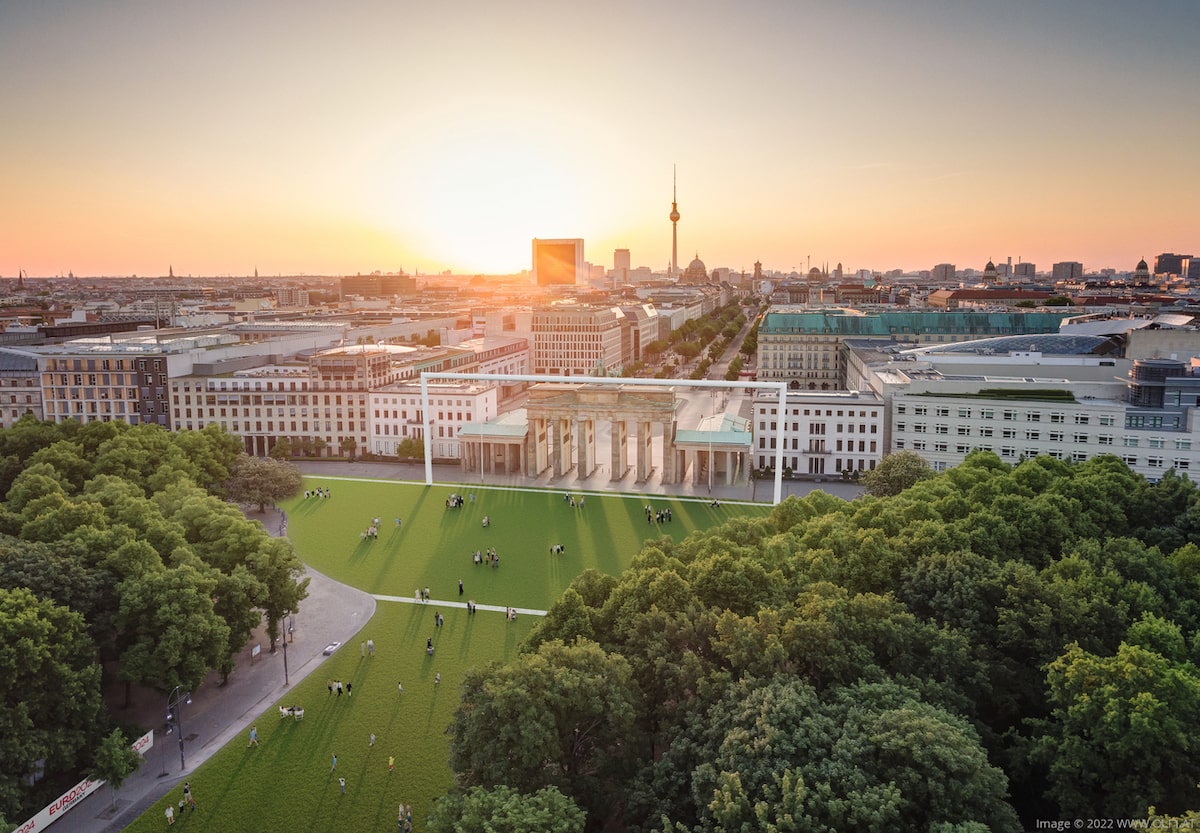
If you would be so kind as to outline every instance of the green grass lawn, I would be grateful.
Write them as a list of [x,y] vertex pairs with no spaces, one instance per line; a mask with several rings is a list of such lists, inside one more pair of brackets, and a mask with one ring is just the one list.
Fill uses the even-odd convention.
[[[199,809],[178,819],[176,830],[348,833],[395,830],[398,803],[412,803],[415,830],[421,830],[433,800],[451,786],[446,729],[458,704],[459,687],[466,669],[512,658],[536,619],[525,615],[510,623],[500,612],[478,611],[473,617],[458,609],[383,601],[357,638],[375,640],[376,656],[362,659],[357,645],[348,644],[258,717],[259,747],[248,749],[245,733],[192,773],[190,779]],[[769,507],[719,507],[662,498],[587,495],[584,508],[571,509],[559,493],[504,491],[487,488],[308,478],[305,486],[329,486],[331,499],[301,498],[288,503],[289,533],[304,561],[323,573],[372,593],[408,597],[428,585],[434,599],[459,600],[457,580],[464,580],[465,596],[480,604],[547,609],[581,570],[591,567],[616,575],[624,569],[646,539],[666,535],[679,539],[739,514],[767,514]],[[180,800],[179,787],[126,828],[134,832],[163,829],[166,800]],[[673,523],[646,524],[645,504],[673,510]],[[496,547],[501,566],[473,565],[471,552]],[[326,684],[334,678],[353,683],[353,696],[330,697]],[[295,704],[305,708],[304,721],[280,720],[277,706]],[[446,509],[445,498],[456,491],[477,496],[459,509]],[[361,540],[360,535],[376,516],[381,518],[378,540]],[[435,609],[446,617],[442,629],[432,626]],[[426,656],[425,639],[434,637],[435,656]],[[549,546],[562,543],[566,553],[551,557]],[[330,774],[331,755],[338,754],[337,773]],[[346,795],[340,794],[339,777],[347,778]],[[491,516],[491,527],[480,526],[484,514]],[[388,756],[395,757],[395,771],[388,771]],[[404,521],[398,533],[393,524],[397,515]]]

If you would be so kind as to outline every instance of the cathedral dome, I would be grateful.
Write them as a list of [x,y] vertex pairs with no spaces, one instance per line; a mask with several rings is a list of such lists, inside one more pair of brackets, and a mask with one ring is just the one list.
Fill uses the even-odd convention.
[[1135,267],[1136,271],[1141,272],[1148,272],[1149,268],[1147,262],[1142,258]]
[[708,274],[705,264],[701,261],[697,255],[687,267],[684,273],[684,283],[705,283],[708,279]]

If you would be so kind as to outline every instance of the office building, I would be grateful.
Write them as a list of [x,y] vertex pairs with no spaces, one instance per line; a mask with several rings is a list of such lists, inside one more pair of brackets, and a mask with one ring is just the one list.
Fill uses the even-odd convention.
[[942,263],[934,266],[930,271],[929,277],[931,282],[938,283],[944,283],[956,281],[956,268],[955,264],[949,263]]
[[586,283],[587,273],[585,268],[583,239],[536,239],[532,240],[532,262],[534,283],[539,286],[574,286]]
[[811,311],[784,307],[769,309],[758,329],[757,376],[760,381],[785,381],[794,389],[833,391],[846,389],[846,352],[842,344],[848,339],[878,339],[881,343],[904,342],[916,345],[945,344],[1001,335],[1057,332],[1062,320],[1061,311],[1011,313],[963,311],[886,312],[866,314],[842,308]]
[[535,311],[532,318],[532,353],[533,373],[539,374],[577,376],[618,374],[623,366],[622,339],[622,310],[614,307],[599,308],[567,305],[563,304]]
[[1189,255],[1170,253],[1163,253],[1155,257],[1154,275],[1175,276],[1188,276],[1193,255]]
[[1052,279],[1055,281],[1069,281],[1082,279],[1084,272],[1083,264],[1080,262],[1068,261],[1054,263],[1052,267]]

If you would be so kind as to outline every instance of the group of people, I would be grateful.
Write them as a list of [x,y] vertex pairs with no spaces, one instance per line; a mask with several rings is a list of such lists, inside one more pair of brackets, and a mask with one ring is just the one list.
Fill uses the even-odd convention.
[[[185,782],[183,788],[183,797],[178,803],[178,810],[181,817],[184,809],[190,809],[193,813],[196,809],[196,803],[190,787],[190,782]],[[168,804],[165,813],[166,818],[168,825],[174,824],[176,813],[174,804]]]
[[398,828],[398,833],[412,833],[413,828],[412,821],[412,811],[411,804],[406,805],[402,803],[399,805]]
[[654,511],[651,505],[647,504],[645,508],[647,524],[670,522],[673,520],[672,510],[670,508]]
[[330,680],[327,686],[330,697],[336,692],[337,696],[340,697],[344,690],[348,697],[352,694],[352,683],[348,682],[344,683],[339,680]]
[[473,553],[473,563],[479,565],[485,562],[493,567],[498,567],[499,563],[499,559],[497,551],[495,547],[490,547],[483,551],[477,550]]
[[464,502],[464,497],[456,493],[452,493],[446,500],[445,504],[446,508],[459,508],[463,506]]
[[330,490],[327,488],[322,487],[305,491],[304,496],[306,499],[311,497],[326,498],[330,498]]
[[563,494],[564,503],[568,503],[571,508],[575,508],[577,507],[581,509],[584,507],[584,496],[581,495],[578,500],[568,492]]
[[566,551],[564,545],[560,544],[550,545],[550,554],[562,554]]
[[490,526],[490,516],[486,515],[482,519],[482,527],[486,528]]
[[511,607],[506,607],[506,619],[510,621],[515,621],[517,617],[517,613],[516,609]]
[[[364,540],[367,538],[378,539],[379,527],[381,523],[381,517],[373,517],[372,521],[360,535],[360,540]],[[399,520],[397,517],[397,530],[399,527]]]
[[414,597],[417,602],[427,602],[431,599],[430,593],[430,589],[427,585],[423,591],[419,588],[415,591]]

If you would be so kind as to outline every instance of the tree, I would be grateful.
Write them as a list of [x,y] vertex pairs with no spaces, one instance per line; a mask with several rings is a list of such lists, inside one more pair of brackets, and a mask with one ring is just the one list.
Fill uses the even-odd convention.
[[505,785],[526,793],[554,785],[588,811],[590,829],[600,826],[620,805],[621,785],[631,772],[638,750],[638,696],[628,663],[620,656],[606,653],[598,644],[580,640],[569,646],[555,640],[510,663],[467,672],[461,702],[451,726],[451,765],[463,787]]
[[298,495],[302,490],[302,476],[297,468],[289,462],[245,455],[239,459],[230,476],[227,486],[230,499],[240,503],[258,504],[258,512],[265,512],[265,506]]
[[95,663],[95,647],[79,614],[37,597],[27,589],[0,590],[0,689],[0,780],[0,814],[10,817],[20,813],[21,781],[33,770],[36,761],[42,760],[49,771],[58,771],[77,766],[98,735],[103,718],[99,665]]
[[547,787],[530,794],[523,794],[509,787],[501,785],[491,788],[473,787],[462,793],[453,792],[437,800],[427,822],[427,829],[432,833],[527,833],[532,830],[541,833],[580,833],[584,830],[585,814],[572,800],[554,787]]
[[927,462],[915,452],[906,450],[889,454],[884,457],[876,468],[865,473],[861,479],[867,493],[879,497],[896,495],[920,481],[932,477],[934,472]]
[[[786,675],[764,682],[748,679],[730,687],[719,703],[672,742],[671,747],[654,767],[659,777],[651,790],[662,794],[656,801],[687,828],[726,832],[754,830],[856,831],[886,833],[916,833],[973,823],[978,826],[950,828],[960,830],[1019,831],[1017,817],[1007,802],[1005,775],[991,765],[976,733],[964,719],[921,701],[914,692],[890,682],[853,685],[822,699],[811,687]],[[664,777],[667,767],[690,775],[673,793]],[[639,802],[650,794],[641,790]]]
[[127,577],[118,587],[120,602],[116,623],[122,634],[121,675],[126,682],[126,703],[131,701],[130,683],[138,683],[167,692],[177,685],[190,689],[198,687],[210,669],[218,666],[229,644],[229,626],[214,610],[212,597],[218,583],[212,571],[203,573],[189,564],[176,568]]
[[357,448],[357,440],[351,436],[344,436],[339,439],[339,450],[341,454],[349,456],[352,462],[354,460]]
[[88,772],[88,778],[105,781],[110,788],[112,797],[111,808],[116,809],[118,791],[128,776],[137,770],[142,757],[132,749],[130,742],[119,729],[115,729],[105,737],[95,752],[91,767]]
[[[1151,804],[1173,814],[1195,808],[1197,784],[1200,780],[1200,759],[1193,752],[1195,727],[1200,723],[1200,672],[1193,663],[1175,661],[1143,646],[1123,643],[1114,656],[1098,656],[1073,645],[1047,668],[1048,695],[1053,708],[1034,756],[1049,766],[1050,793],[1066,816],[1140,817]],[[1159,646],[1181,641],[1168,625],[1144,619],[1140,628],[1131,628],[1131,637]]]
[[423,441],[414,437],[406,437],[398,443],[396,453],[398,457],[410,459],[424,460],[425,448]]
[[274,651],[279,635],[279,623],[285,616],[298,610],[300,602],[307,597],[307,588],[310,582],[310,577],[299,578],[305,569],[288,541],[280,539],[270,539],[248,559],[249,572],[267,589],[261,605],[266,617],[268,638]]
[[648,359],[657,359],[668,349],[669,345],[667,341],[662,339],[656,339],[643,346],[643,355]]
[[268,453],[272,459],[281,460],[288,460],[293,454],[293,449],[291,441],[288,437],[280,437],[274,443]]

